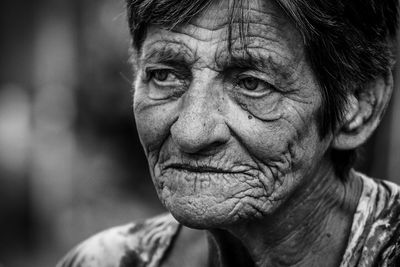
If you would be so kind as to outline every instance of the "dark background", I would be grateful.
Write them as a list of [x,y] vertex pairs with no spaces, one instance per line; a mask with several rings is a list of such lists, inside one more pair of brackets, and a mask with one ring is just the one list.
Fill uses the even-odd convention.
[[[129,38],[124,9],[124,2],[120,0],[4,0],[0,4],[0,209],[0,267],[44,266],[54,266],[57,260],[76,243],[103,229],[160,213],[163,209],[159,203],[147,172],[147,166],[135,129],[131,100],[131,73],[128,61]],[[391,105],[378,131],[364,148],[362,161],[358,168],[373,176],[400,182],[400,93],[396,85]]]

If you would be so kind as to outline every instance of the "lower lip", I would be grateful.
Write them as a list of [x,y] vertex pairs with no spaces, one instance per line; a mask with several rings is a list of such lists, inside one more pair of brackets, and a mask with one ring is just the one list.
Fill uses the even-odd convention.
[[160,177],[158,177],[161,181],[164,185],[164,183],[177,185],[182,183],[194,183],[198,185],[203,188],[208,187],[212,184],[216,186],[219,184],[224,183],[225,186],[229,184],[233,184],[237,183],[242,179],[238,179],[238,176],[247,175],[243,173],[224,172],[218,171],[219,172],[207,171],[199,171],[195,170],[195,171],[182,168],[167,168],[162,171]]

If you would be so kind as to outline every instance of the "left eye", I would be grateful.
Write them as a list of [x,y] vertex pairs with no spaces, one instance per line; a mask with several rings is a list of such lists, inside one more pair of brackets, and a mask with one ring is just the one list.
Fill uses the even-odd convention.
[[252,91],[256,90],[258,88],[260,84],[260,80],[252,77],[247,77],[239,80],[239,85],[247,90]]

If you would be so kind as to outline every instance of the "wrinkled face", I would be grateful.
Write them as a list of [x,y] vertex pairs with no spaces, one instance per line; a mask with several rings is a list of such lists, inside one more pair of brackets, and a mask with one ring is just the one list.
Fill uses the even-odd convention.
[[301,37],[295,28],[272,1],[252,1],[250,7],[238,12],[245,14],[245,51],[238,32],[239,23],[234,22],[231,43],[231,54],[228,50],[228,10],[226,4],[216,4],[187,24],[170,31],[161,27],[149,27],[138,62],[138,71],[135,82],[134,109],[138,131],[147,156],[153,181],[162,202],[178,220],[189,226],[203,228],[222,226],[263,217],[271,214],[284,204],[285,200],[297,189],[306,190],[328,146],[327,141],[321,140],[317,132],[317,113],[321,103],[321,97],[316,80],[305,58]]

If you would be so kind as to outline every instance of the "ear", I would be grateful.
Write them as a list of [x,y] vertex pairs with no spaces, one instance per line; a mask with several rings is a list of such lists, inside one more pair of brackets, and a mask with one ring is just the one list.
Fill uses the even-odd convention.
[[348,98],[348,104],[345,113],[344,120],[340,128],[334,137],[332,144],[332,148],[343,150],[351,150],[356,148],[363,144],[368,139],[379,124],[390,99],[393,88],[393,79],[392,72],[389,70],[387,74],[379,77],[375,80],[367,84],[363,89],[349,95]]

